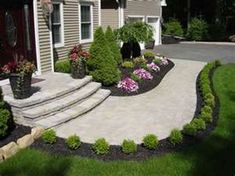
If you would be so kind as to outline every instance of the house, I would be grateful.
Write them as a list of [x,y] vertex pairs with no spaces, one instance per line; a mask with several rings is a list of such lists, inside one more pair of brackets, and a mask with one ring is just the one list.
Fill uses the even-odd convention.
[[45,72],[54,72],[54,63],[56,59],[66,58],[69,50],[76,44],[81,43],[83,47],[88,49],[90,44],[93,40],[93,33],[98,26],[106,27],[109,25],[114,29],[122,26],[128,21],[144,21],[153,26],[155,30],[154,34],[155,44],[157,45],[161,44],[161,26],[162,6],[165,6],[165,0],[0,0],[0,64],[3,65],[16,58],[22,57],[32,59],[36,64],[39,75]]

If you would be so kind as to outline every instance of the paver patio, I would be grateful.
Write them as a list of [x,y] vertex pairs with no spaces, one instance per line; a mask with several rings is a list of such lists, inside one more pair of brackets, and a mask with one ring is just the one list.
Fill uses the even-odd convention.
[[142,139],[146,134],[153,133],[157,135],[159,139],[167,138],[173,128],[177,128],[181,129],[183,125],[191,121],[194,115],[196,104],[196,80],[200,71],[205,64],[204,62],[184,60],[176,60],[173,60],[175,66],[165,77],[159,85],[159,86],[149,92],[140,95],[128,97],[117,97],[111,96],[98,107],[78,118],[61,125],[62,126],[55,127],[58,136],[63,137],[67,137],[71,135],[76,134],[80,136],[83,142],[92,143],[98,138],[103,137],[111,144],[116,145],[121,144],[124,139],[132,139],[137,143],[141,143]]

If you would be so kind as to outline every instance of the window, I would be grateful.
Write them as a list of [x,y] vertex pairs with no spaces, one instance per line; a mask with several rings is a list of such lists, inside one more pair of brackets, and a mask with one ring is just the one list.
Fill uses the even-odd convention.
[[132,23],[137,22],[144,22],[144,16],[128,16],[128,22]]
[[81,41],[84,42],[90,42],[92,39],[92,27],[93,29],[92,25],[93,21],[92,23],[92,6],[90,5],[81,5],[80,8],[81,27],[81,31],[80,33],[81,37]]
[[64,46],[64,34],[63,17],[63,4],[61,3],[53,3],[53,12],[51,17],[52,25],[52,31],[53,43],[55,47],[59,47]]

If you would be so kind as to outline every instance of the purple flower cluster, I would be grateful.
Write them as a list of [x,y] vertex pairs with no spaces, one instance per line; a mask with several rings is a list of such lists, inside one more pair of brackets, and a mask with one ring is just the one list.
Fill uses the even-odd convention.
[[139,88],[138,83],[133,80],[132,79],[127,77],[127,78],[124,79],[118,83],[117,87],[123,90],[123,91],[130,92],[134,92],[138,90]]
[[149,72],[144,69],[137,69],[132,73],[136,75],[141,79],[148,80],[152,80],[153,78],[153,77],[150,72]]
[[153,62],[149,64],[147,64],[148,69],[152,70],[157,72],[160,71],[160,67],[159,67]]
[[161,61],[160,65],[161,65],[165,66],[168,65],[168,61],[166,57],[162,56],[155,56],[156,59],[160,59]]

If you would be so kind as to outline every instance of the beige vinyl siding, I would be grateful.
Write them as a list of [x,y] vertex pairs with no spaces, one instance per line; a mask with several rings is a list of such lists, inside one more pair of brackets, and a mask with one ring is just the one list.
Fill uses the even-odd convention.
[[125,9],[124,12],[126,18],[131,15],[148,16],[160,16],[161,11],[159,10],[161,9],[160,0],[127,0],[127,4]]
[[78,2],[77,0],[68,0],[64,1],[63,9],[64,15],[63,13],[64,21],[64,46],[62,47],[54,48],[54,58],[57,59],[62,59],[67,57],[68,53],[69,50],[75,45],[79,43],[79,26]]
[[110,1],[105,0],[107,1],[102,1],[101,10],[101,23],[103,28],[107,28],[109,26],[114,29],[115,29],[119,27],[119,21],[118,4],[114,0],[112,1],[108,0]]
[[37,4],[38,8],[37,10],[38,14],[38,24],[39,42],[40,59],[41,69],[42,73],[52,71],[51,54],[50,37],[50,30],[49,30],[45,20],[43,17],[42,11],[40,6],[40,2],[39,0]]

